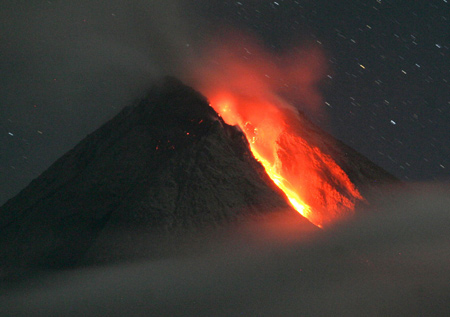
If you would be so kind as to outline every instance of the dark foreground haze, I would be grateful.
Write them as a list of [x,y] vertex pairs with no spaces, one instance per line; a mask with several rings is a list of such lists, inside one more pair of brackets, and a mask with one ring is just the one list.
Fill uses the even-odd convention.
[[138,262],[65,271],[30,279],[0,295],[0,315],[8,316],[62,315],[66,316],[131,315],[282,315],[286,316],[313,315],[424,315],[445,316],[450,314],[450,272],[448,268],[450,261],[450,190],[447,184],[437,185],[417,185],[393,191],[380,204],[367,208],[377,212],[317,233],[305,232],[302,227],[291,223],[291,219],[272,219],[262,223],[253,223],[236,229],[219,237],[204,237],[205,244],[200,252],[197,244],[195,255],[180,255],[160,260]]

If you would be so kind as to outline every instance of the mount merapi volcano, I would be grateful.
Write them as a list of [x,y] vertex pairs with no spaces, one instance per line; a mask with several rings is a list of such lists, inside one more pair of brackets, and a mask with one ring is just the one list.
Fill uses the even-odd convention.
[[[161,236],[171,236],[203,228],[209,228],[251,217],[280,212],[295,212],[289,205],[285,196],[266,174],[261,164],[254,159],[244,135],[238,128],[226,124],[209,105],[205,97],[173,78],[166,78],[152,87],[145,98],[122,110],[118,115],[88,136],[18,194],[0,208],[0,267],[6,271],[14,267],[65,267],[83,262],[92,263],[124,258],[140,252],[158,253],[154,250],[140,250],[138,240],[153,240],[157,244]],[[374,184],[395,180],[392,176],[352,149],[323,132],[305,118],[305,140],[308,133],[323,135],[321,144],[349,176],[353,183],[363,192]],[[117,232],[124,232],[120,242],[113,238]],[[126,250],[130,245],[135,245],[134,251]],[[305,225],[314,227],[303,218]]]

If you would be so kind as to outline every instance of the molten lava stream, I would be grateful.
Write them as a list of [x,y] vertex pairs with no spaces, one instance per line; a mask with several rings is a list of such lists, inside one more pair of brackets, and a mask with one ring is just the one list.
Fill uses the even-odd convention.
[[284,104],[279,100],[270,101],[236,95],[228,93],[212,94],[211,104],[228,124],[237,125],[242,129],[250,145],[251,150],[256,159],[263,165],[268,175],[274,182],[286,195],[293,208],[315,225],[321,227],[352,212],[356,201],[362,198],[358,191],[341,168],[328,156],[299,136],[296,129],[302,128],[298,119],[298,115],[291,107]]
[[[291,204],[294,208],[296,210],[303,216],[310,219],[311,208],[305,203],[301,199],[292,187],[292,186],[287,180],[277,173],[275,168],[266,160],[251,146],[252,153],[255,157],[263,166],[265,170],[268,175],[274,182],[286,195]],[[317,226],[321,227],[320,225]]]

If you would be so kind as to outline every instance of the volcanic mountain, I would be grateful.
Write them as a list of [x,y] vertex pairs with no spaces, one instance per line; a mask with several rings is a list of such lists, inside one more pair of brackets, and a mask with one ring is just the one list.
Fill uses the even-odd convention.
[[[131,243],[137,247],[133,252],[140,253],[137,241],[159,239],[205,228],[214,228],[225,223],[235,222],[252,217],[280,212],[294,213],[285,195],[268,176],[263,167],[254,157],[244,134],[239,128],[226,124],[202,95],[174,78],[166,78],[150,89],[146,97],[123,110],[111,120],[88,136],[18,194],[0,208],[0,266],[4,269],[20,266],[62,267],[83,262],[88,263],[106,261],[131,256],[126,249]],[[336,161],[364,196],[365,189],[375,184],[395,180],[392,176],[355,151],[314,126],[307,118],[301,115],[304,127],[303,138],[314,135],[315,144]],[[306,226],[316,228],[298,213],[297,218]],[[121,237],[129,242],[118,242],[112,238],[119,232],[124,233]],[[156,250],[145,250],[150,254]]]

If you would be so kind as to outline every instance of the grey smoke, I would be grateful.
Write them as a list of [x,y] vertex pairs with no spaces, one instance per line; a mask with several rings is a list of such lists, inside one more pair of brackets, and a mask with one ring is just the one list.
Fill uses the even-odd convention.
[[378,204],[367,208],[367,216],[338,225],[326,232],[310,234],[276,219],[234,230],[225,237],[215,239],[206,237],[208,251],[195,255],[99,267],[63,272],[31,280],[15,290],[4,293],[0,298],[0,314],[22,316],[45,315],[84,316],[111,315],[256,315],[260,316],[339,315],[406,315],[448,315],[450,311],[450,272],[448,268],[450,261],[450,190],[447,183],[440,185],[419,185],[399,190]]

